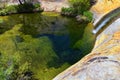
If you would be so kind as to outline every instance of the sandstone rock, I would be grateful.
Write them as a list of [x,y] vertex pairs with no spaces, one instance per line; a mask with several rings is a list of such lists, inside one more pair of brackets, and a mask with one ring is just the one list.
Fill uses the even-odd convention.
[[93,12],[94,16],[94,25],[106,14],[115,9],[119,7],[120,7],[120,0],[97,0],[97,3],[91,8],[91,12]]

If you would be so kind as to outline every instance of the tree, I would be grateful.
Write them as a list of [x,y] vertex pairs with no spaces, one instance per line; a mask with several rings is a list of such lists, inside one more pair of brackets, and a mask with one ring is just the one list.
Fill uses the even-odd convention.
[[21,5],[27,2],[26,1],[26,0],[18,0]]
[[21,5],[23,4],[21,0],[18,0]]
[[35,0],[18,0],[20,4],[29,3],[31,3]]

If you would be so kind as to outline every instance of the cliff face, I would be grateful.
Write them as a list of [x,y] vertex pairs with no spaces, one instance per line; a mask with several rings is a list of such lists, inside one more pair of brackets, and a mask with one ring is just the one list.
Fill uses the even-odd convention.
[[[105,29],[102,33],[97,36],[95,45],[92,51],[86,56],[78,62],[63,72],[61,73],[52,80],[120,80],[120,18],[119,18],[115,21]],[[99,17],[100,18],[104,15],[118,7],[120,7],[120,0],[102,0],[98,0],[98,3],[92,7],[91,11],[93,12],[95,17],[95,21],[99,21]]]

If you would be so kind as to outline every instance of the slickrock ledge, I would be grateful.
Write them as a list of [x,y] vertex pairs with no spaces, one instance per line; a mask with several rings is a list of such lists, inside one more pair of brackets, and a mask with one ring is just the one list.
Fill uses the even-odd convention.
[[120,80],[120,18],[119,18],[103,31],[96,39],[95,47],[94,48],[91,53],[86,56],[81,60],[63,72],[61,73],[52,80]]
[[97,3],[91,8],[91,12],[93,12],[94,16],[94,25],[98,24],[97,23],[98,21],[99,23],[99,21],[102,17],[110,12],[115,9],[119,7],[120,7],[120,0],[97,0]]

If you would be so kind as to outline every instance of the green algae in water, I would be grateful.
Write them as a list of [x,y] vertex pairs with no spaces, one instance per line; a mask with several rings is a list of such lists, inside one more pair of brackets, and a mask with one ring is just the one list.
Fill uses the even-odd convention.
[[76,42],[73,47],[74,49],[78,49],[81,50],[82,54],[83,52],[82,57],[89,53],[92,49],[94,45],[95,39],[95,35],[93,35],[91,31],[93,30],[93,26],[90,22],[85,29],[82,39],[81,39],[77,41]]
[[42,12],[42,15],[47,16],[60,16],[60,14],[53,12]]
[[3,23],[3,19],[1,17],[0,19],[0,23]]
[[[0,61],[4,64],[0,66],[0,70],[2,74],[0,77],[6,78],[6,76],[10,76],[15,75],[12,73],[16,73],[17,75],[16,77],[12,77],[12,80],[15,80],[29,70],[33,72],[33,73],[35,75],[31,76],[39,80],[51,80],[58,74],[83,57],[84,56],[80,56],[85,52],[82,53],[81,49],[77,49],[83,46],[78,42],[83,38],[85,39],[81,41],[85,41],[89,40],[89,37],[87,34],[91,33],[90,29],[87,29],[90,27],[86,27],[85,28],[86,24],[81,24],[77,23],[74,19],[70,18],[66,18],[59,16],[44,16],[38,13],[36,14],[37,13],[33,14],[28,14],[12,15],[7,17],[7,20],[4,21],[4,23],[0,24],[0,26],[4,26],[4,30],[0,36],[0,49],[1,57]],[[4,75],[4,71],[1,70],[5,70],[10,73]],[[89,51],[86,49],[90,49],[86,46],[85,47],[85,51]],[[9,61],[10,63],[11,64],[7,65]],[[87,35],[88,36],[87,38],[84,38]],[[90,42],[92,41],[94,40],[90,40]]]
[[[56,68],[52,67],[51,68],[47,65],[50,61],[54,61],[55,59],[55,61],[59,59],[53,50],[52,47],[51,41],[46,37],[42,37],[35,39],[37,38],[33,38],[29,35],[24,35],[23,33],[19,32],[19,30],[22,25],[17,25],[10,30],[6,32],[0,36],[0,50],[2,54],[2,57],[7,56],[6,58],[8,58],[5,60],[8,60],[9,62],[9,59],[13,58],[14,60],[13,55],[18,55],[19,59],[18,57],[15,63],[14,61],[15,64],[18,63],[21,65],[19,66],[23,66],[27,63],[28,63],[30,67],[29,69],[33,71],[36,75],[33,76],[35,76],[40,80],[40,79],[47,80],[48,78],[51,79],[57,74],[55,73],[57,73],[61,72],[61,68],[63,70],[69,66],[70,65],[66,63],[66,64],[61,65],[61,67],[60,68]],[[16,36],[22,37],[21,38],[25,41],[19,42],[17,44],[17,41]],[[17,72],[18,70],[20,73],[21,68],[18,68]],[[6,63],[3,64],[7,64],[7,62],[7,61],[6,62]],[[3,65],[2,67],[4,67]],[[8,65],[7,67],[9,67]],[[23,69],[22,71],[24,71]],[[47,77],[46,76],[47,74]]]

